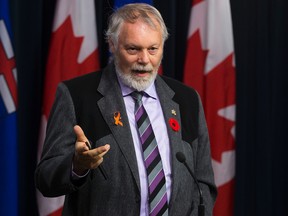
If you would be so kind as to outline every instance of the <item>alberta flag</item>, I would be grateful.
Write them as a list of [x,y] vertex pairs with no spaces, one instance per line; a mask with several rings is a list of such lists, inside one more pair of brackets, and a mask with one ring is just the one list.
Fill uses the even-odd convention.
[[195,88],[199,93],[203,102],[211,143],[212,161],[215,177],[215,182],[218,188],[218,195],[215,206],[213,216],[232,216],[234,208],[235,156],[235,75],[234,52],[231,13],[229,0],[194,0],[192,4],[188,37],[184,78],[185,83]]
[[[43,103],[43,107],[41,123],[41,129],[38,150],[38,160],[40,159],[48,117],[53,103],[58,83],[64,80],[95,71],[99,69],[98,50],[96,18],[95,7],[94,0],[58,0],[55,9],[55,14],[47,62],[46,64],[45,79]],[[37,190],[38,207],[40,216],[54,216],[61,215],[64,200],[64,196],[53,198],[44,198],[41,193]]]
[[17,106],[17,74],[12,42],[12,32],[9,13],[9,0],[0,0],[0,145],[1,151],[0,162],[1,166],[0,189],[0,215],[9,215],[14,216],[18,215],[18,200],[17,171],[17,112],[16,114]]

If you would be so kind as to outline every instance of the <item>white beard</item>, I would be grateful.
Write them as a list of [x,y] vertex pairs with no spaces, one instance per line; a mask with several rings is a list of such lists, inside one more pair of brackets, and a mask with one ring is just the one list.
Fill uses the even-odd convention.
[[131,88],[132,88],[138,91],[143,91],[149,87],[154,81],[156,78],[158,69],[160,65],[158,66],[156,70],[153,70],[153,68],[150,64],[145,66],[138,64],[134,64],[131,69],[133,70],[146,71],[150,71],[150,76],[144,77],[135,76],[133,73],[126,74],[120,69],[118,61],[116,55],[114,59],[116,72],[119,77],[123,83],[124,84]]

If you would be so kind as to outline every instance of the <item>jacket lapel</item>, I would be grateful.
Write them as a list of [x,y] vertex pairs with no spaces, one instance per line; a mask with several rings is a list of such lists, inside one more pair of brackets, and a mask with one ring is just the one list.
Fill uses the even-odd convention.
[[[159,75],[156,82],[156,87],[164,115],[167,127],[168,134],[170,143],[171,159],[172,181],[172,191],[170,201],[170,203],[174,203],[178,192],[178,188],[181,183],[181,175],[180,171],[183,165],[176,159],[176,152],[183,152],[182,142],[181,129],[182,131],[181,123],[181,119],[179,107],[179,104],[173,100],[174,92],[164,81]],[[179,124],[179,129],[177,132],[177,126],[172,125],[173,121]],[[174,210],[170,209],[170,212]]]
[[[136,155],[135,156],[134,146],[127,115],[124,102],[118,82],[113,64],[112,64],[104,71],[99,85],[98,90],[104,97],[98,101],[98,106],[118,145],[127,161],[133,175],[140,193],[140,183],[138,171]],[[178,187],[181,182],[181,175],[180,171],[183,165],[176,160],[176,152],[183,152],[181,130],[181,117],[178,103],[173,101],[174,91],[165,83],[161,77],[157,76],[156,83],[156,89],[159,97],[167,127],[170,144],[171,154],[171,167],[173,179],[172,184],[172,191],[170,200],[170,204],[174,202],[176,197]],[[115,124],[114,116],[116,112],[120,112],[121,120],[123,126]],[[179,131],[177,131],[169,122],[171,118],[179,124]]]
[[[128,166],[129,166],[134,177],[139,190],[140,192],[140,183],[138,171],[136,155],[135,156],[134,146],[127,115],[124,102],[113,64],[110,64],[108,68],[104,71],[99,85],[98,90],[104,97],[98,101],[98,105],[101,112],[115,139],[120,148],[122,153],[127,161]],[[120,120],[123,125],[122,127],[119,123],[117,126],[115,123],[114,115],[119,113],[121,118]]]

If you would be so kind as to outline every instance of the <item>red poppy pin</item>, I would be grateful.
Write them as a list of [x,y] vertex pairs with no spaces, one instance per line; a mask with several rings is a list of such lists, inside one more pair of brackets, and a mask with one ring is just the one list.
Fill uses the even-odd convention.
[[180,127],[180,126],[177,120],[173,118],[170,118],[169,121],[170,126],[172,129],[173,130],[177,132],[179,131]]

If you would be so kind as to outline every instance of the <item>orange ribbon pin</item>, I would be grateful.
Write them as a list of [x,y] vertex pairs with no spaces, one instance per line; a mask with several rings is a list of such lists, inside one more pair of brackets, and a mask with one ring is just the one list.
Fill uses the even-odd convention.
[[116,125],[119,126],[117,125],[123,126],[123,122],[122,124],[121,119],[120,112],[115,112],[114,115],[115,125]]

